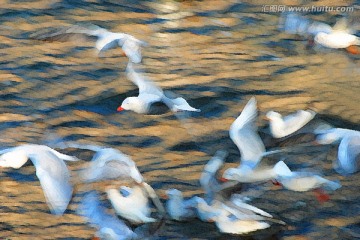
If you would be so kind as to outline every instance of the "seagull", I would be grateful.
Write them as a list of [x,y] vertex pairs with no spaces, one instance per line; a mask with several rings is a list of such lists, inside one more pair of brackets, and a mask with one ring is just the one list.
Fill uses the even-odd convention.
[[[122,217],[128,220],[134,224],[139,224],[153,222],[157,220],[150,217],[151,211],[149,207],[148,197],[142,188],[138,186],[134,186],[133,188],[122,186],[120,192],[116,189],[111,188],[106,190],[107,196],[115,210],[116,213]],[[122,192],[123,194],[119,193]]]
[[[209,222],[214,222],[220,231],[224,233],[239,234],[243,234],[270,227],[270,224],[264,221],[271,221],[282,224],[286,224],[283,222],[272,218],[272,216],[264,211],[248,204],[242,203],[238,206],[234,205],[230,206],[225,203],[216,200],[209,206],[204,199],[197,197],[197,212],[199,217],[202,221]],[[264,214],[265,216],[261,215]]]
[[297,112],[289,115],[283,118],[280,114],[274,111],[269,111],[266,115],[269,121],[270,129],[272,136],[276,138],[280,138],[285,137],[295,132],[304,126],[310,121],[313,119],[316,114],[314,111],[308,110],[298,110]]
[[211,203],[214,198],[216,193],[220,191],[222,187],[218,180],[216,179],[216,175],[219,170],[223,165],[224,164],[224,160],[226,157],[228,153],[225,151],[217,151],[215,154],[208,162],[205,166],[200,178],[200,184],[204,190],[205,192],[205,198],[208,203]]
[[300,172],[292,171],[291,175],[284,176],[280,176],[276,179],[280,184],[282,186],[286,189],[293,191],[300,192],[305,192],[310,190],[314,190],[318,195],[318,201],[325,201],[329,199],[328,195],[324,194],[322,190],[323,189],[334,191],[342,186],[340,183],[335,181],[331,181],[311,172]]
[[113,148],[100,148],[95,154],[92,159],[88,168],[82,171],[81,175],[82,179],[86,182],[91,182],[114,179],[134,180],[137,183],[142,183],[144,180],[136,165],[132,159],[118,150]]
[[30,158],[36,169],[36,174],[39,179],[42,188],[48,205],[52,214],[58,215],[62,215],[65,211],[72,197],[73,188],[70,182],[70,174],[66,165],[63,160],[70,161],[77,161],[77,158],[60,153],[49,147],[44,145],[25,144],[20,146],[7,149],[0,151],[0,167],[11,167],[17,169],[23,166]]
[[171,218],[171,219],[179,221],[183,221],[188,219],[196,217],[196,204],[197,206],[196,198],[192,198],[184,201],[183,197],[182,192],[176,189],[170,189],[166,191],[168,198],[168,199],[166,203],[166,208],[167,212]]
[[360,136],[360,131],[353,130],[349,129],[339,128],[332,128],[330,129],[323,130],[317,131],[315,131],[315,134],[317,134],[316,142],[320,144],[330,144],[340,142],[344,137],[349,136]]
[[85,194],[80,203],[78,207],[77,212],[82,216],[92,225],[98,229],[97,236],[102,239],[119,240],[134,239],[138,237],[125,223],[116,217],[107,213],[106,209],[101,203],[99,199],[100,197],[97,191],[92,191]]
[[333,27],[325,23],[310,20],[305,17],[299,15],[295,13],[290,13],[285,15],[280,21],[281,28],[287,32],[293,34],[299,34],[303,35],[314,36],[315,42],[325,47],[337,49],[341,48],[345,48],[351,53],[356,54],[360,54],[359,50],[353,48],[354,45],[360,45],[360,38],[353,34],[352,30],[349,29],[347,21],[345,18],[339,19]]
[[358,135],[350,135],[346,136],[342,139],[338,148],[338,156],[337,161],[334,165],[334,169],[339,173],[343,175],[347,175],[352,174],[358,171],[360,166],[359,167],[360,155],[360,134]]
[[96,37],[97,39],[95,46],[98,52],[104,51],[115,47],[120,46],[130,61],[136,63],[140,63],[142,59],[141,51],[141,47],[147,45],[146,43],[128,34],[122,33],[117,33],[111,32],[105,29],[93,24],[85,24],[81,25],[74,25],[63,29],[54,33],[37,34],[37,36],[32,37],[39,40],[55,40],[62,41],[67,38],[78,34],[82,34],[87,36]]
[[143,76],[134,70],[132,62],[129,62],[126,69],[127,76],[134,84],[138,86],[139,90],[139,95],[136,97],[127,97],[117,109],[117,111],[130,110],[141,114],[145,114],[149,113],[150,107],[152,103],[159,102],[163,102],[169,107],[171,111],[175,112],[182,111],[187,111],[200,112],[200,110],[195,108],[191,107],[184,98],[180,97],[172,99],[166,96],[162,90],[162,89],[155,85],[152,81],[148,80]]
[[275,167],[258,167],[254,169],[253,169],[248,166],[243,166],[236,168],[229,168],[224,172],[223,177],[223,178],[228,180],[232,180],[243,183],[248,183],[261,182],[275,179],[280,176],[287,176],[291,175],[291,171],[288,167],[283,161],[279,161],[278,163],[273,166]]

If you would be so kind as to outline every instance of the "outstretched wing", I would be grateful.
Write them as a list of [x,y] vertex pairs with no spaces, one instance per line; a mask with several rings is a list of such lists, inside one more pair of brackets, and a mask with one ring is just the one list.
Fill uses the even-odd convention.
[[58,215],[62,215],[66,209],[71,199],[72,195],[72,186],[70,183],[70,175],[67,167],[64,162],[50,151],[44,151],[34,154],[30,154],[29,157],[34,164],[36,169],[36,174],[39,179],[47,202],[50,209],[52,213]]
[[162,98],[163,96],[163,91],[152,82],[152,81],[147,79],[142,75],[134,69],[133,64],[129,62],[126,69],[127,76],[134,84],[138,86],[139,90],[139,95],[143,94],[147,94],[156,95]]
[[230,137],[237,146],[240,151],[241,155],[242,164],[246,163],[253,167],[261,160],[261,157],[265,151],[265,147],[260,137],[257,132],[256,120],[257,116],[257,103],[255,97],[252,97],[246,105],[240,115],[232,124],[229,131]]

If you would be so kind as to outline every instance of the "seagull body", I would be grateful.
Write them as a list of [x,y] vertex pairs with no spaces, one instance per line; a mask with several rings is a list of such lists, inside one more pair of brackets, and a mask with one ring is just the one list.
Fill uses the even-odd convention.
[[337,49],[342,48],[346,48],[350,46],[356,45],[360,45],[360,38],[356,36],[345,31],[334,31],[330,33],[326,33],[322,32],[317,34],[314,39],[316,43],[320,44],[328,48],[332,48]]
[[283,118],[279,113],[273,111],[269,111],[266,115],[266,116],[269,120],[270,130],[273,137],[277,138],[281,138],[289,135],[295,132],[304,126],[310,121],[313,119],[316,114],[315,112],[308,110],[307,111],[303,110],[300,110]]
[[346,136],[342,139],[338,148],[338,157],[337,161],[334,165],[334,169],[339,173],[343,175],[353,174],[359,170],[360,152],[360,134],[358,135],[352,135]]
[[93,225],[98,229],[97,235],[102,239],[116,240],[120,240],[135,239],[137,236],[126,224],[116,217],[106,212],[106,208],[100,204],[99,195],[96,191],[91,191],[84,196],[81,201],[77,210],[80,215],[86,218],[88,222]]
[[180,191],[176,189],[170,189],[166,191],[166,193],[169,199],[167,200],[166,205],[166,209],[171,219],[179,221],[183,221],[196,216],[196,200],[197,199],[193,198],[186,200],[184,200],[181,191]]
[[122,49],[131,62],[140,63],[142,59],[141,50],[141,46],[145,46],[146,43],[137,39],[129,34],[121,33],[117,33],[111,32],[107,30],[96,25],[90,24],[83,25],[75,25],[70,27],[54,33],[37,36],[34,38],[41,40],[63,40],[64,37],[69,36],[76,34],[83,34],[89,36],[97,37],[97,40],[95,46],[99,53],[106,50],[119,46],[123,48]]
[[126,110],[131,110],[137,113],[144,114],[149,113],[150,107],[152,103],[159,102],[163,102],[169,107],[171,111],[175,112],[182,111],[193,111],[198,112],[201,110],[193,108],[189,105],[185,99],[180,97],[173,99],[168,98],[159,87],[149,80],[146,79],[137,72],[134,69],[131,62],[129,62],[126,70],[127,76],[134,84],[138,86],[139,90],[139,95],[136,97],[129,97],[124,100],[121,105],[117,110],[119,111]]
[[237,168],[230,168],[225,171],[223,175],[223,178],[230,180],[234,180],[243,183],[248,183],[261,182],[275,179],[280,176],[287,176],[291,174],[291,172],[287,165],[282,161],[280,161],[272,168],[267,167],[261,168],[257,168],[253,169],[245,165],[241,166]]
[[127,192],[128,196],[123,196],[118,190],[114,189],[110,189],[106,190],[108,198],[109,199],[117,214],[135,224],[139,224],[143,223],[154,222],[157,220],[150,217],[151,211],[149,207],[148,197],[140,186],[136,186],[132,188],[122,187],[121,190]]
[[113,148],[103,148],[98,150],[91,160],[90,165],[87,169],[83,170],[82,175],[83,180],[87,182],[91,182],[104,180],[109,179],[131,179],[138,183],[143,183],[143,178],[132,159],[118,150]]
[[293,173],[289,176],[279,176],[277,179],[278,183],[279,181],[283,187],[287,189],[292,191],[303,192],[315,189],[322,188],[326,188],[333,191],[341,187],[341,185],[337,182],[331,181],[313,173],[307,172],[291,172]]
[[[258,220],[268,220],[267,218],[262,216],[258,215],[251,211],[242,212],[242,211],[238,209],[234,209],[218,201],[214,201],[211,205],[208,205],[205,200],[201,198],[197,198],[197,210],[199,218],[203,221],[207,222],[211,222],[215,221],[216,226],[218,227],[221,232],[235,234],[243,234],[270,227],[270,224]],[[250,209],[246,205],[246,210]],[[263,211],[252,206],[254,208],[258,210]],[[272,215],[266,213],[268,216]]]
[[340,128],[330,128],[332,129],[322,130],[318,132],[315,132],[315,134],[317,134],[316,142],[320,144],[330,144],[335,143],[341,141],[344,137],[349,136],[360,136],[360,132],[355,130]]
[[26,144],[20,146],[3,150],[0,153],[0,167],[10,167],[18,169],[27,162],[28,158],[32,161],[36,169],[36,174],[39,179],[42,188],[48,205],[52,213],[58,215],[62,215],[66,209],[71,199],[73,189],[70,183],[70,174],[66,165],[63,160],[74,161],[78,160],[77,158],[60,153],[44,145]]

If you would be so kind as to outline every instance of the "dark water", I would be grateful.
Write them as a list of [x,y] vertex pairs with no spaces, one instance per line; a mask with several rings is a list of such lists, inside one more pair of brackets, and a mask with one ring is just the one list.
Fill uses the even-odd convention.
[[[219,0],[197,1],[8,1],[0,4],[0,61],[0,140],[4,148],[25,143],[47,143],[51,134],[67,140],[115,147],[132,157],[148,182],[162,195],[169,188],[179,188],[187,196],[202,194],[198,181],[204,163],[219,149],[227,149],[230,153],[225,167],[237,166],[240,154],[228,136],[229,126],[252,95],[257,97],[260,116],[258,122],[261,129],[267,125],[263,115],[271,109],[286,114],[301,109],[312,108],[318,112],[318,118],[335,126],[360,130],[360,78],[359,58],[341,50],[306,49],[306,40],[277,31],[278,13],[262,13],[262,4],[300,4],[300,1],[269,2],[261,1],[225,1]],[[285,227],[275,225],[270,229],[240,239],[352,239],[350,232],[359,232],[359,174],[344,178],[332,170],[332,162],[336,157],[336,147],[308,149],[306,154],[288,154],[286,160],[292,169],[310,167],[320,171],[331,180],[339,179],[344,187],[331,194],[331,201],[319,205],[312,193],[291,192],[266,184],[252,187],[263,194],[251,203],[288,223]],[[187,99],[192,106],[202,109],[201,113],[190,114],[184,126],[170,113],[159,115],[140,115],[130,112],[117,113],[116,109],[125,97],[138,94],[136,88],[124,75],[127,61],[118,50],[106,52],[103,57],[97,58],[90,42],[42,42],[29,39],[29,35],[37,31],[86,22],[90,22],[120,32],[126,32],[149,43],[143,51],[143,71],[164,89],[173,91]],[[33,166],[29,164],[18,170],[1,170],[0,175],[0,239],[90,239],[96,231],[74,212],[86,188],[76,184],[74,197],[65,216],[59,217],[50,215]],[[235,237],[219,234],[214,225],[197,221],[182,223],[167,221],[156,238],[167,239],[227,239]],[[267,147],[288,146],[309,141],[312,136],[305,135],[280,142],[266,141]],[[314,19],[334,23],[337,12],[312,14]],[[91,152],[70,149],[64,153],[74,154],[87,161],[91,159]],[[86,165],[82,162],[68,164],[73,173]],[[316,5],[328,5],[330,1],[316,1]],[[105,185],[99,184],[93,187],[103,192]],[[340,5],[351,5],[353,1],[342,1]],[[359,15],[356,9],[352,14]]]

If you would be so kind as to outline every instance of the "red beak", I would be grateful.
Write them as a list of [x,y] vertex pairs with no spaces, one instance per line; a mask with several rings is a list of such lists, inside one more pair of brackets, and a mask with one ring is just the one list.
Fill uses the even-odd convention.
[[221,177],[218,179],[219,181],[225,183],[223,182],[228,182],[229,180],[225,178]]
[[119,112],[124,110],[124,107],[123,109],[120,105],[117,109],[118,113]]

